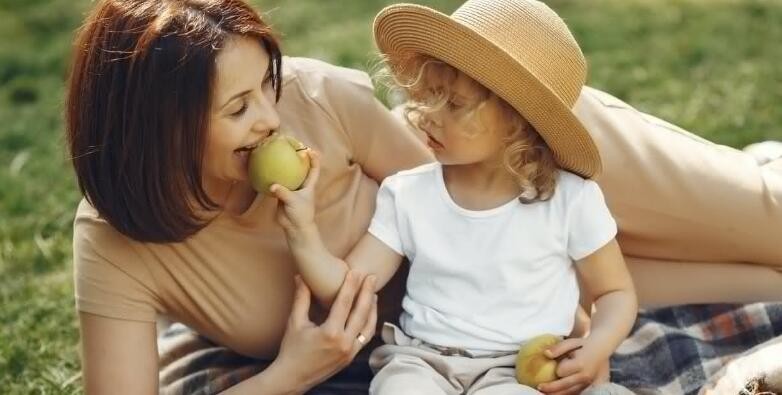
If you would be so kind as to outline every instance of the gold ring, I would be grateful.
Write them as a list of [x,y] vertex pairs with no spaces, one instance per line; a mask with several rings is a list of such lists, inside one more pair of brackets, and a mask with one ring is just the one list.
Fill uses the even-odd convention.
[[357,340],[361,345],[365,345],[367,340],[365,336],[363,334],[359,334],[357,338]]

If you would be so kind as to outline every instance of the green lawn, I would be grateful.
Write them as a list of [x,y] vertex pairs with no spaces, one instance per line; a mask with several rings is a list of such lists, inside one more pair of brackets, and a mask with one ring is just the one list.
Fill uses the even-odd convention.
[[[0,0],[0,394],[80,393],[77,327],[74,318],[71,277],[71,221],[79,197],[63,145],[62,108],[64,79],[72,34],[90,3],[86,0]],[[648,112],[654,113],[712,140],[737,147],[762,139],[782,139],[782,45],[782,3],[776,1],[642,0],[559,0],[549,2],[564,17],[583,47],[590,64],[590,84],[613,93]],[[367,69],[375,60],[370,33],[371,18],[387,1],[374,0],[326,1],[320,0],[256,1],[282,35],[285,53],[320,58],[342,65]],[[459,1],[424,1],[449,12],[458,7]]]

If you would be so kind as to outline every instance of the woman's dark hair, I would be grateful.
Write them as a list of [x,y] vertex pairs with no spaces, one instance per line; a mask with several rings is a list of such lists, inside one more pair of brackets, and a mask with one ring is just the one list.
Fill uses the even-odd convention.
[[66,97],[66,130],[70,153],[81,192],[105,220],[124,235],[142,242],[172,242],[184,240],[206,226],[209,221],[197,215],[199,211],[217,209],[218,205],[208,197],[202,186],[202,166],[215,74],[215,59],[232,35],[256,38],[270,55],[269,70],[278,101],[281,89],[281,54],[277,40],[255,10],[241,0],[99,0],[75,38],[73,62]]

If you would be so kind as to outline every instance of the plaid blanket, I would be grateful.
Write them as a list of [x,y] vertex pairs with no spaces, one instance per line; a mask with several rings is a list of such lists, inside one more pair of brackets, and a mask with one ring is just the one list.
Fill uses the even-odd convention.
[[[160,371],[159,378],[161,395],[207,395],[219,393],[247,379],[263,370],[272,361],[254,359],[236,353],[214,343],[185,326],[177,323],[168,328],[158,339],[158,344]],[[380,344],[379,339],[374,340],[358,355],[351,364],[326,382],[308,392],[313,395],[352,395],[367,394],[372,374],[368,364],[369,348]]]
[[745,351],[772,338],[782,335],[782,303],[757,303],[744,305],[724,304],[683,306],[641,311],[630,336],[622,343],[611,359],[611,380],[633,390],[636,394],[695,394],[718,371],[730,361]]
[[[759,303],[743,305],[689,305],[641,311],[630,335],[611,358],[611,380],[639,394],[695,394],[708,379],[728,362],[746,350],[769,339],[782,335],[782,303]],[[159,339],[161,394],[216,394],[260,372],[270,362],[243,357],[200,336],[188,328],[177,324],[165,331]],[[370,347],[367,347],[350,366],[328,381],[311,390],[308,394],[321,395],[343,394],[350,395],[366,394],[371,375],[367,362]]]

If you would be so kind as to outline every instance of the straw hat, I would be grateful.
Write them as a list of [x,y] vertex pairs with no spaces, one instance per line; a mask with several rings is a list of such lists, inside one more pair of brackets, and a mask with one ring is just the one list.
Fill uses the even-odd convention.
[[375,41],[395,72],[404,72],[403,63],[413,55],[424,54],[441,60],[459,69],[492,91],[515,108],[533,125],[553,151],[561,167],[587,178],[595,178],[601,172],[601,162],[598,150],[590,135],[571,110],[585,82],[586,62],[578,45],[562,19],[545,4],[532,0],[469,0],[450,16],[427,7],[413,4],[396,4],[383,9],[376,17],[374,24]]

